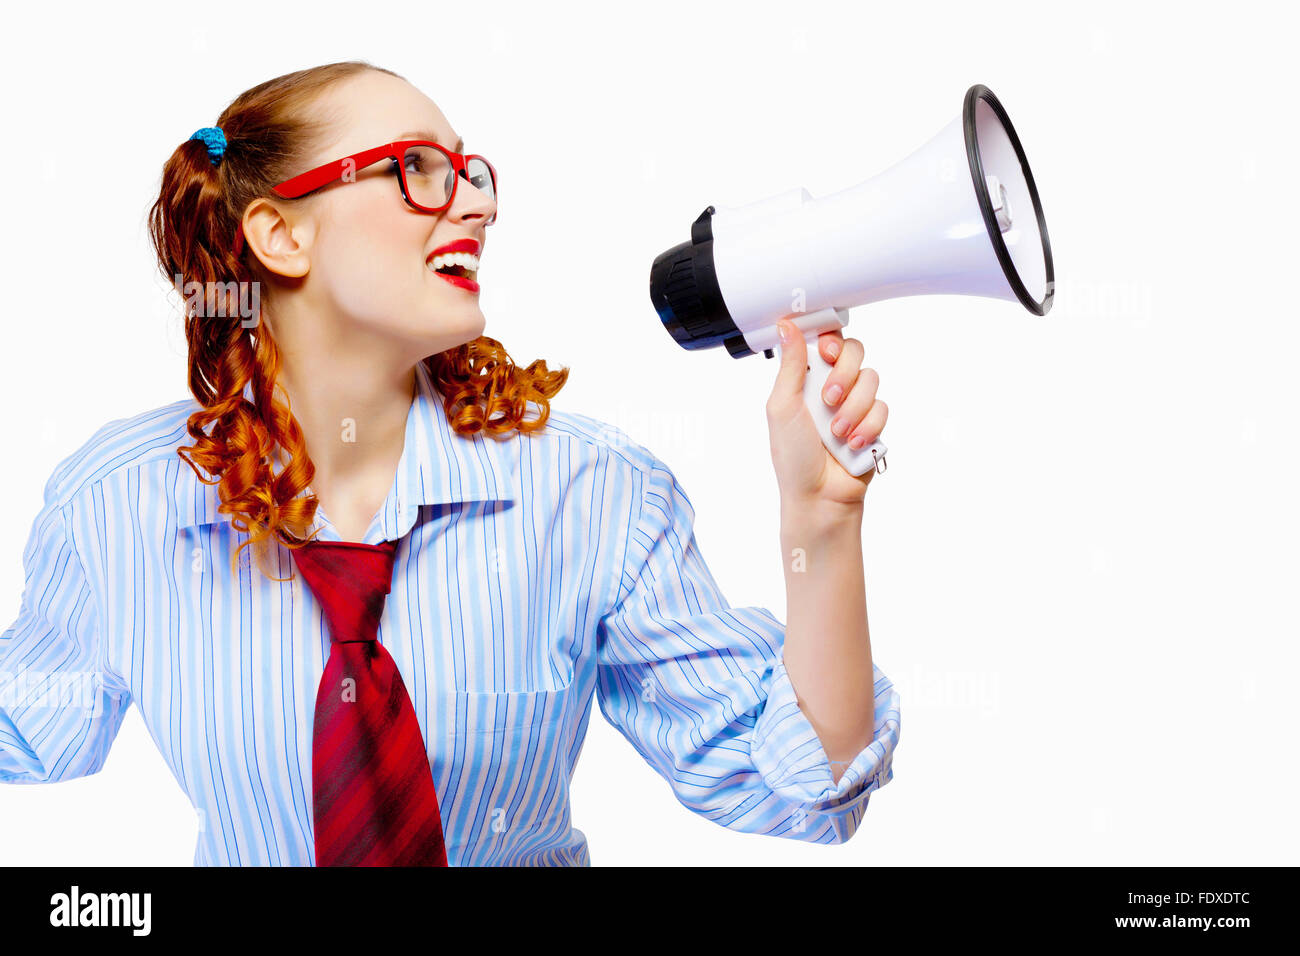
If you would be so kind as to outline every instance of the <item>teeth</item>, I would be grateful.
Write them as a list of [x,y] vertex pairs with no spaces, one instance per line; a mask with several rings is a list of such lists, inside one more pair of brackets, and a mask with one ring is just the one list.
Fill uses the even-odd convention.
[[477,271],[479,264],[478,256],[468,253],[450,253],[437,256],[428,261],[428,267],[435,271],[450,265],[458,265],[470,271]]

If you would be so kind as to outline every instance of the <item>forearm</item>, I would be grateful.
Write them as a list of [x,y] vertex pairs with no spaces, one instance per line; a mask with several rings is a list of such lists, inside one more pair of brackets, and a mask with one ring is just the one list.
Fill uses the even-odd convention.
[[867,618],[861,533],[862,511],[860,507],[828,512],[782,511],[781,538],[787,597],[787,620],[784,653],[785,666],[801,708],[824,746],[836,783],[849,763],[873,739],[874,697],[873,667]]

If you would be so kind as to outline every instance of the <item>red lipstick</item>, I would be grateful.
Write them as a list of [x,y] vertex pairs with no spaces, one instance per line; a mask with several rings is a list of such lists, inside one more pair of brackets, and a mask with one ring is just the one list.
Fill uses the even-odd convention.
[[[426,268],[432,260],[441,255],[455,253],[465,253],[478,257],[482,246],[478,240],[471,238],[462,238],[448,243],[436,249],[426,257]],[[479,284],[470,276],[444,272],[435,272],[439,277],[460,288],[473,293],[477,293],[481,290]],[[461,271],[470,271],[461,267]]]
[[426,263],[435,256],[448,253],[465,252],[478,256],[482,247],[477,240],[470,238],[463,238],[448,243],[432,251],[426,258]]

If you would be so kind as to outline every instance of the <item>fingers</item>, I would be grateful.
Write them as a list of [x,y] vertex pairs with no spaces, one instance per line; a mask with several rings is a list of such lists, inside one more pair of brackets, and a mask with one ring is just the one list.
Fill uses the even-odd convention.
[[884,429],[888,414],[887,403],[876,399],[880,378],[874,369],[860,367],[865,351],[861,341],[852,338],[844,339],[840,331],[832,330],[818,336],[819,355],[834,366],[822,390],[822,400],[836,411],[831,427],[836,437],[847,438],[850,448],[856,450],[876,440]]
[[877,399],[873,404],[865,418],[850,434],[849,444],[851,449],[856,450],[878,439],[886,424],[888,413],[888,408],[885,402]]
[[783,406],[788,405],[802,395],[805,374],[807,367],[807,342],[794,324],[783,321],[778,324],[778,329],[782,332],[781,359],[770,402],[774,401]]
[[878,374],[872,368],[863,368],[848,395],[840,405],[831,423],[832,433],[841,438],[848,436],[850,448],[857,449],[876,439],[884,427],[888,412],[886,404],[876,399],[879,382]]
[[[843,341],[843,347],[822,389],[822,400],[832,408],[838,406],[855,384],[864,355],[864,347],[859,340],[851,338]],[[823,341],[835,341],[819,335],[820,355],[826,356],[827,348]]]
[[818,342],[819,353],[827,363],[834,364],[843,348],[844,338],[841,329],[835,329],[827,332],[819,333]]

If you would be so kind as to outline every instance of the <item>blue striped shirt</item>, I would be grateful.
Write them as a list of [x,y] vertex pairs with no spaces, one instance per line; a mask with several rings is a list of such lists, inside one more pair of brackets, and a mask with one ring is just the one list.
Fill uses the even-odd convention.
[[[421,363],[395,481],[362,540],[400,540],[378,635],[400,669],[427,746],[452,865],[589,865],[586,837],[570,823],[569,786],[595,696],[603,713],[691,810],[729,829],[826,844],[844,842],[856,831],[872,791],[890,780],[899,730],[899,695],[877,667],[874,674],[874,738],[834,783],[825,751],[798,705],[781,656],[785,628],[766,608],[730,608],[712,578],[693,533],[694,509],[665,463],[611,425],[553,408],[543,431],[501,439],[457,436],[446,420],[441,398]],[[247,538],[218,513],[219,495],[176,456],[197,403],[190,399],[105,425],[51,475],[24,553],[25,585],[18,619],[0,635],[0,783],[56,782],[98,772],[132,702],[200,819],[195,865],[313,865],[312,734],[316,691],[331,644],[320,609],[299,573],[284,583],[265,578],[244,548],[238,575],[230,573],[231,551]],[[293,574],[291,552],[276,543],[270,556],[277,578]],[[322,539],[340,540],[323,509],[317,511]]]

